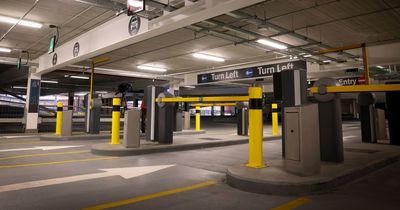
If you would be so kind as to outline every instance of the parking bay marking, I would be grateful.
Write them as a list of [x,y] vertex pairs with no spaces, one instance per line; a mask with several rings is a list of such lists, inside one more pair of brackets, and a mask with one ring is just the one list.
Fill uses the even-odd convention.
[[91,207],[80,209],[83,210],[100,210],[118,207],[136,203],[161,197],[175,194],[188,191],[205,187],[217,184],[217,181],[213,180],[193,185],[182,187],[165,191],[155,193],[127,199],[103,204]]
[[10,168],[27,167],[36,166],[51,165],[62,164],[71,163],[86,162],[90,161],[105,160],[116,159],[119,157],[102,157],[98,158],[91,158],[85,159],[69,160],[50,162],[31,163],[26,164],[8,165],[0,165],[0,169],[6,168]]
[[271,209],[272,210],[291,210],[296,208],[300,206],[308,203],[311,202],[311,199],[307,197],[302,197],[288,202],[282,205]]
[[27,148],[22,148],[10,149],[0,150],[0,152],[5,152],[20,151],[37,150],[43,150],[45,151],[50,150],[65,149],[70,148],[81,147],[84,145],[71,145],[69,146],[38,146]]
[[157,165],[153,166],[129,167],[123,168],[119,168],[99,169],[105,172],[96,173],[81,175],[50,179],[34,181],[27,182],[7,185],[0,186],[0,192],[6,192],[34,188],[61,184],[81,181],[101,178],[115,176],[119,176],[125,179],[129,179],[151,173],[164,169],[174,166],[175,165]]
[[16,159],[21,158],[38,157],[54,155],[74,154],[88,153],[91,151],[89,150],[78,150],[78,151],[60,152],[45,153],[33,154],[21,155],[5,157],[1,157],[0,160]]

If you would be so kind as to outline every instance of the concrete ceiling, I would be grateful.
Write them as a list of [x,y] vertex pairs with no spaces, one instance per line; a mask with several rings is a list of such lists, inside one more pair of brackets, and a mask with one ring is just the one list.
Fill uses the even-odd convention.
[[[374,51],[373,46],[400,42],[400,1],[396,0],[269,0],[265,2],[183,28],[105,54],[98,57],[108,57],[112,60],[100,65],[101,68],[115,69],[128,72],[145,72],[135,66],[142,64],[167,67],[167,76],[174,76],[189,72],[210,70],[216,68],[281,59],[285,56],[296,56],[306,53],[314,53],[319,50],[351,44],[366,43],[371,48],[370,54],[378,54],[382,49]],[[38,21],[47,25],[52,24],[61,26],[60,44],[114,17],[114,11],[77,2],[73,0],[41,0],[37,7],[25,19]],[[48,47],[48,39],[53,34],[53,30],[45,26],[41,29],[31,29],[18,26],[1,42],[0,46],[29,50],[34,58],[46,52]],[[0,5],[0,15],[19,17],[33,4],[34,0],[1,0]],[[322,56],[315,55],[307,59],[313,62],[321,62],[328,59],[342,61],[346,60],[353,65],[361,65],[360,60],[356,61],[361,55],[361,50],[353,50],[346,53],[335,53]],[[284,43],[290,47],[286,50],[277,51],[253,42],[259,38],[271,38]],[[226,62],[218,63],[196,59],[192,55],[195,51],[226,58]],[[374,62],[381,64],[391,64],[400,63],[400,57],[395,53],[389,60]],[[0,33],[9,29],[10,25],[0,24]],[[15,52],[11,54],[0,54],[0,56],[18,57],[19,53]],[[321,68],[327,70],[335,68],[334,63]],[[183,0],[170,1],[175,5],[181,5]],[[88,66],[88,62],[79,62],[78,66]],[[162,0],[161,3],[168,3],[168,0]],[[71,67],[60,70],[71,70]],[[393,46],[391,50],[397,50]]]
[[[400,41],[400,1],[392,0],[308,0],[304,1],[294,0],[281,0],[279,1],[269,1],[243,9],[239,11],[224,15],[181,29],[99,56],[112,58],[110,62],[100,65],[105,68],[116,69],[134,72],[141,72],[136,66],[142,64],[166,67],[168,70],[166,74],[173,75],[195,71],[203,71],[215,68],[255,62],[268,61],[282,58],[283,55],[294,56],[309,53],[314,54],[320,50],[332,47],[339,47],[351,44],[366,43],[371,49],[371,53],[377,52],[372,47],[380,44],[395,43]],[[341,53],[333,53],[322,56],[313,56],[307,60],[320,63],[325,60],[347,61],[357,66],[362,65],[362,60],[354,60],[361,57],[361,50],[352,50],[351,54]],[[257,38],[271,38],[289,45],[289,50],[274,51],[270,48],[254,43]],[[226,58],[226,62],[218,63],[196,59],[192,55],[195,51]],[[400,62],[400,57],[396,56],[387,62],[393,63]],[[321,69],[331,68],[332,64]],[[372,64],[376,61],[372,60]]]

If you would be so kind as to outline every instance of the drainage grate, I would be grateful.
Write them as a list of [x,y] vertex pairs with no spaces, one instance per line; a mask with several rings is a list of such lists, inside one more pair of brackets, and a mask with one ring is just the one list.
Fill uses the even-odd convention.
[[363,153],[370,154],[374,153],[379,152],[379,150],[375,150],[363,149],[349,148],[345,148],[345,151],[348,152],[352,152]]
[[201,138],[199,139],[208,140],[223,140],[218,138],[217,138],[203,137],[205,138]]

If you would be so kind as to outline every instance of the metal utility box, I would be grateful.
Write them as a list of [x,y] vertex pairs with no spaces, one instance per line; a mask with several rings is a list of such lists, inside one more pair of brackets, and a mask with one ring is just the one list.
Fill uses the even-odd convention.
[[303,176],[308,176],[320,173],[320,152],[319,129],[319,125],[318,104],[309,104],[295,107],[285,107],[284,110],[285,123],[284,121],[285,131],[284,135],[285,137],[285,146],[286,150],[285,163],[285,169],[289,172]]
[[[101,99],[97,98],[93,98],[91,104],[88,101],[88,103],[86,107],[86,111],[85,122],[86,130],[85,128],[86,133],[95,134],[99,134],[100,132],[100,125],[101,109],[102,103]],[[89,98],[87,94],[86,100],[89,100]],[[90,104],[91,106],[91,108],[90,109]]]
[[139,108],[134,108],[131,110],[129,110],[125,112],[124,121],[124,134],[122,143],[124,147],[129,148],[140,147],[140,118],[141,114]]
[[387,140],[387,130],[386,126],[385,111],[382,109],[376,109],[376,126],[375,124],[376,131],[376,135],[378,140]]
[[174,131],[182,131],[183,129],[183,118],[182,114],[183,115],[182,111],[177,111],[175,114],[176,119],[175,122],[175,127]]
[[183,114],[183,129],[185,130],[190,129],[191,125],[190,127],[190,112],[186,111],[184,111]]
[[72,136],[72,123],[73,111],[71,110],[67,110],[69,111],[63,111],[62,114],[62,121],[61,132],[61,136]]

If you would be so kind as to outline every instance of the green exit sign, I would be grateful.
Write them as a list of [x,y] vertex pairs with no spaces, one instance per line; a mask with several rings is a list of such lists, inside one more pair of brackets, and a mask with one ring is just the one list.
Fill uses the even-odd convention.
[[20,58],[18,58],[17,63],[17,68],[19,71],[22,67],[22,61],[21,63],[22,59]]
[[56,36],[52,36],[50,39],[49,48],[48,52],[49,54],[54,52],[55,50],[55,46]]

